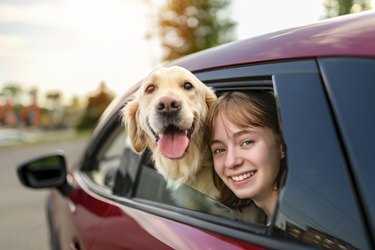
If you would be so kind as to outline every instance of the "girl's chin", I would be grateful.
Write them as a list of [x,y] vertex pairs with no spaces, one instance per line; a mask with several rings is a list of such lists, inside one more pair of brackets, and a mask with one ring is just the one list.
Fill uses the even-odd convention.
[[237,188],[232,186],[231,189],[232,191],[238,198],[243,199],[248,199],[253,197],[254,195],[254,190],[253,192],[252,188],[247,187],[246,189],[244,188],[242,189],[237,187]]
[[248,192],[240,192],[236,191],[238,192],[234,192],[236,196],[240,199],[251,199],[252,197],[252,193]]

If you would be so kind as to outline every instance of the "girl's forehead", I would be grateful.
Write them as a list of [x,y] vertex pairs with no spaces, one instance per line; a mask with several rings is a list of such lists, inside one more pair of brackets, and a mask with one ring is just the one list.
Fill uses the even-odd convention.
[[215,124],[213,134],[221,134],[225,133],[227,137],[232,137],[233,135],[245,130],[248,130],[244,128],[235,123],[229,119],[224,114],[220,113],[219,113],[215,120]]
[[217,120],[222,120],[223,123],[233,125],[239,128],[245,128],[254,124],[251,124],[256,120],[254,116],[249,112],[246,110],[241,109],[237,108],[238,109],[223,109],[219,110],[217,116]]

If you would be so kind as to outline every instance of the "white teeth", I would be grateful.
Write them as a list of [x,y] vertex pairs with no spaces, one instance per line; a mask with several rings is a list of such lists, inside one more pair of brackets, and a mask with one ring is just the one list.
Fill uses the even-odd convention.
[[250,177],[254,175],[255,173],[255,171],[252,171],[248,172],[244,174],[236,176],[231,176],[231,178],[235,181],[241,181]]

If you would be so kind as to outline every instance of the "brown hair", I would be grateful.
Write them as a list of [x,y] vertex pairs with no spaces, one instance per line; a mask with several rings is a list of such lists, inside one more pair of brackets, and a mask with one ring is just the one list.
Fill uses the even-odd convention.
[[[263,91],[241,92],[236,91],[234,92],[227,92],[221,95],[217,100],[210,108],[207,117],[207,123],[211,136],[214,132],[214,122],[219,115],[225,116],[228,120],[239,128],[258,127],[267,127],[271,129],[275,135],[278,143],[283,146],[284,151],[285,153],[285,147],[282,136],[281,130],[279,124],[275,99],[273,94],[269,92]],[[226,205],[233,208],[240,208],[240,209],[253,203],[251,199],[239,199],[225,184],[212,168],[215,186],[219,189],[221,195],[220,195],[219,200]],[[277,189],[281,187],[282,181],[286,171],[285,160],[286,156],[281,160],[279,173],[275,181]]]

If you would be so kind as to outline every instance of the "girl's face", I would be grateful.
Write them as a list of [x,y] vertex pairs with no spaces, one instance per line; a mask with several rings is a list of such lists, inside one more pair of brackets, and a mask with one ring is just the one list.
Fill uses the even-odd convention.
[[215,121],[214,132],[212,136],[211,150],[213,155],[215,171],[223,181],[235,194],[239,199],[249,198],[258,203],[266,202],[272,195],[275,189],[275,181],[279,171],[282,156],[282,146],[278,143],[275,135],[271,129],[267,127],[252,127],[244,129],[238,127],[219,114]]

